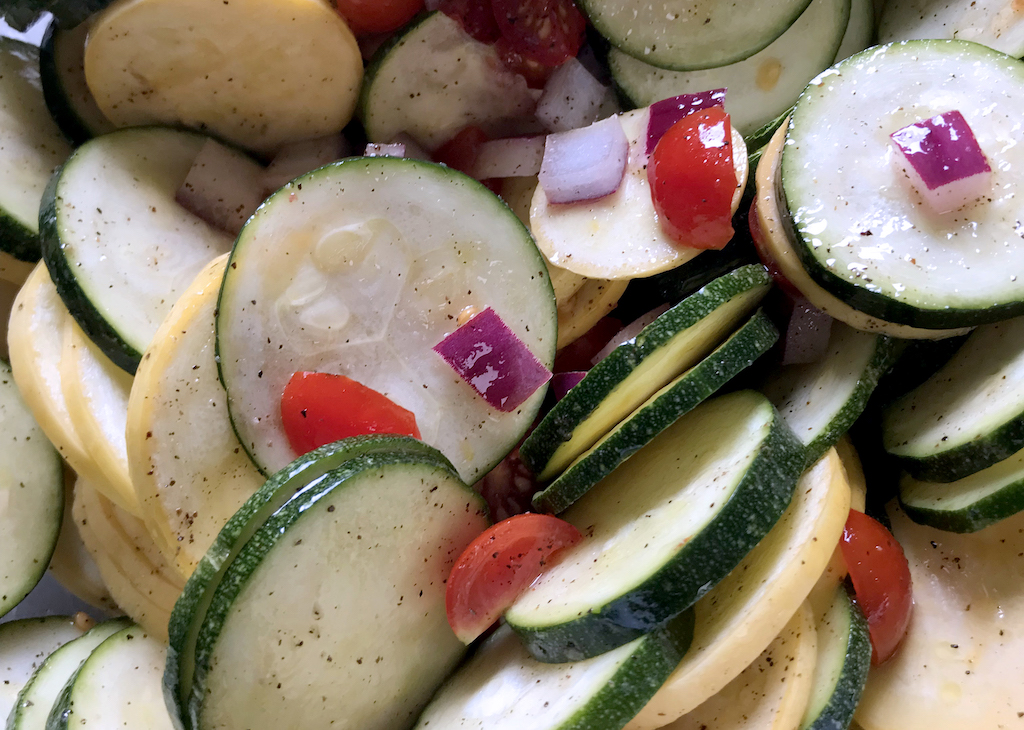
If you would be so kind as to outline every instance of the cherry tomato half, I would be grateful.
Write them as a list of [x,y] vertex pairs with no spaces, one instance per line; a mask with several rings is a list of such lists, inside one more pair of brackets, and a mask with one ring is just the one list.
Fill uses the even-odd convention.
[[399,28],[404,25],[423,9],[425,0],[337,0],[336,4],[339,14],[346,19],[352,32],[357,35],[388,32]]
[[458,638],[467,644],[472,642],[500,617],[515,600],[540,574],[557,551],[576,544],[582,539],[581,533],[572,525],[554,516],[528,513],[515,516],[494,525],[475,539],[457,559],[446,585],[446,605],[448,621]]
[[436,150],[433,156],[436,161],[466,174],[471,174],[482,144],[488,141],[488,135],[480,128],[472,124],[462,129],[452,138]]
[[757,200],[755,199],[751,205],[748,216],[748,224],[751,236],[759,258],[768,271],[773,281],[790,297],[796,299],[803,298],[802,294],[783,274],[777,262],[767,248],[757,211]]
[[439,10],[459,22],[465,32],[475,39],[483,43],[491,44],[498,40],[501,35],[491,7],[491,0],[441,0]]
[[577,55],[583,43],[586,27],[586,20],[571,0],[491,0],[494,16],[501,34],[513,50],[525,58],[547,66],[554,67]]
[[664,134],[654,149],[647,169],[653,201],[663,228],[672,239],[685,246],[704,249],[722,249],[733,236],[731,206],[736,187],[735,169],[733,164],[731,123],[727,114],[718,106],[684,116]]
[[285,433],[294,451],[300,455],[326,444],[353,436],[375,433],[403,434],[420,438],[414,414],[396,404],[384,395],[342,375],[299,371],[293,374],[285,388],[281,402],[281,411]]
[[905,635],[910,621],[913,606],[911,577],[908,563],[902,548],[893,536],[881,523],[860,512],[851,509],[840,544],[853,586],[857,602],[867,617],[873,650],[872,663],[879,664],[890,658]]

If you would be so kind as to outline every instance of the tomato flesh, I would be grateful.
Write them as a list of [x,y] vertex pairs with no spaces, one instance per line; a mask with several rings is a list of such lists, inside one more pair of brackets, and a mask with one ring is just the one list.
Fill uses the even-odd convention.
[[445,143],[434,152],[434,160],[466,174],[471,174],[479,153],[481,146],[488,141],[488,136],[480,127],[469,125],[461,130],[451,139]]
[[337,0],[336,4],[339,13],[345,18],[354,34],[358,35],[393,31],[404,25],[423,9],[425,0]]
[[342,375],[300,371],[293,374],[283,392],[281,403],[281,411],[285,433],[293,450],[300,456],[326,444],[353,436],[377,433],[402,434],[420,438],[414,413],[397,405],[383,394]]
[[490,0],[442,0],[439,6],[439,10],[459,22],[465,32],[478,41],[488,44],[492,44],[500,38],[501,34],[492,9]]
[[654,205],[664,230],[674,241],[689,247],[705,249],[723,249],[733,236],[732,217],[732,199],[737,185],[733,160],[731,123],[727,114],[718,106],[684,116],[661,137],[652,154],[647,169]]
[[890,532],[879,522],[861,512],[851,510],[840,543],[844,559],[847,565],[857,601],[867,618],[873,652],[872,663],[877,665],[890,658],[905,635],[910,621],[913,605],[911,576],[908,563],[902,548]]
[[446,607],[449,624],[460,640],[468,644],[484,633],[540,574],[557,552],[582,540],[582,535],[574,526],[554,516],[529,513],[515,516],[494,525],[475,539],[457,559],[446,585]]
[[555,67],[576,56],[582,46],[586,28],[586,20],[571,0],[491,0],[493,14],[502,37],[509,43],[510,47],[524,58],[546,66]]

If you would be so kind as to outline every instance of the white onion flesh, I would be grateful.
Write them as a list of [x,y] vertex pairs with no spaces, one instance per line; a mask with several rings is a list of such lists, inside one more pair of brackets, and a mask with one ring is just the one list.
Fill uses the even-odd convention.
[[602,85],[577,59],[572,58],[559,67],[550,77],[538,102],[535,117],[547,130],[554,132],[562,132],[582,128],[620,111],[612,89]]

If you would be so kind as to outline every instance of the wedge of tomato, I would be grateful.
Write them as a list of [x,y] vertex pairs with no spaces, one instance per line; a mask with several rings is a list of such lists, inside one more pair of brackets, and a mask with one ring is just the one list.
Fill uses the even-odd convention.
[[448,621],[458,638],[468,645],[485,632],[541,573],[559,551],[582,541],[582,535],[574,526],[554,516],[529,513],[514,516],[494,525],[475,539],[455,562],[446,586],[446,605]]
[[491,0],[493,14],[502,37],[508,43],[510,48],[524,58],[549,67],[555,67],[576,56],[583,44],[587,22],[571,0]]
[[885,526],[863,513],[851,509],[840,544],[853,586],[857,602],[867,618],[873,651],[872,664],[880,664],[892,656],[905,635],[911,618],[913,604],[911,576],[908,563],[901,546]]
[[398,405],[382,394],[345,376],[335,374],[299,371],[293,374],[283,392],[281,403],[283,426],[292,448],[299,456],[323,445],[349,437],[374,433],[402,434],[421,438],[414,414]]
[[425,0],[336,0],[338,12],[345,18],[353,32],[357,35],[388,32],[399,28],[404,25],[423,9]]

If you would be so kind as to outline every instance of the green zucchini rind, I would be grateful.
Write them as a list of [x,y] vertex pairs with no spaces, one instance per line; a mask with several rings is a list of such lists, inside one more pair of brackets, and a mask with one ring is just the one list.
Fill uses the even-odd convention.
[[771,348],[778,338],[778,332],[767,316],[759,310],[753,317],[708,356],[660,390],[582,455],[545,489],[534,496],[533,503],[537,509],[557,514],[566,509],[602,479],[682,416],[712,395]]

